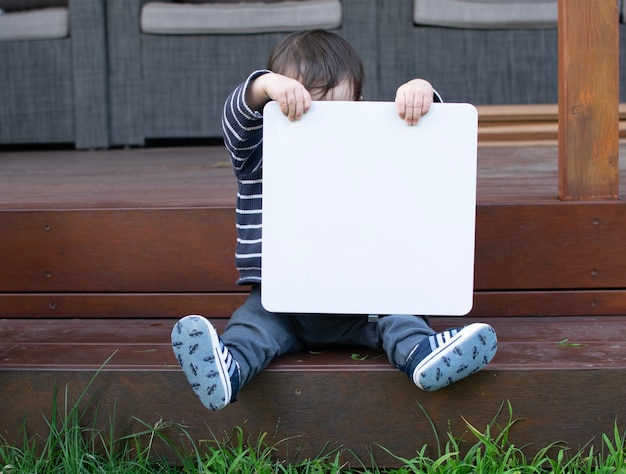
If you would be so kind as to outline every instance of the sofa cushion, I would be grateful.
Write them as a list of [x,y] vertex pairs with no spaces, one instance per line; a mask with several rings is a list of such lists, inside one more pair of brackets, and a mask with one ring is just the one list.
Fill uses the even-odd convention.
[[557,0],[414,0],[414,11],[413,20],[415,24],[465,28],[556,28],[558,23],[557,14]]
[[68,7],[68,0],[0,0],[0,10],[7,12],[45,8],[62,7]]
[[315,28],[336,28],[341,25],[342,13],[341,0],[302,0],[296,1],[221,3],[179,3],[149,2],[144,5],[141,12],[141,28],[144,33],[161,34],[230,34],[293,31]]
[[63,38],[69,36],[69,13],[68,8],[47,8],[43,9],[39,9],[0,14],[0,41],[34,40],[53,39]]
[[[211,3],[215,4],[216,3],[226,4],[241,3],[274,3],[283,2],[287,0],[175,0],[176,2],[181,3],[193,3],[191,4]],[[308,1],[306,0],[294,0],[297,1]]]

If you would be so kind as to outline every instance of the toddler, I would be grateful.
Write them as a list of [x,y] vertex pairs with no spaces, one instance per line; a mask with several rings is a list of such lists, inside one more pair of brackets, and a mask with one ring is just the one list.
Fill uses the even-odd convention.
[[[430,328],[427,318],[415,315],[399,314],[381,315],[377,322],[370,322],[367,315],[288,314],[267,312],[261,304],[262,264],[261,260],[262,216],[262,172],[263,106],[270,101],[277,101],[283,114],[294,122],[310,109],[312,100],[360,101],[364,75],[362,63],[356,51],[339,35],[323,30],[312,30],[290,34],[276,46],[269,58],[268,69],[253,72],[226,100],[223,115],[224,139],[238,183],[236,214],[237,240],[235,260],[240,276],[237,284],[251,286],[249,298],[231,317],[221,338],[207,318],[195,315],[186,316],[177,322],[172,332],[173,350],[185,375],[205,407],[211,410],[219,410],[236,400],[239,390],[275,358],[285,354],[309,348],[364,346],[385,351],[391,364],[405,372],[415,385],[423,390],[434,391],[475,373],[491,361],[497,351],[497,338],[494,329],[487,324],[477,323],[436,333]],[[395,100],[398,117],[410,126],[416,126],[421,116],[427,113],[432,102],[441,100],[430,84],[422,79],[414,79],[398,87]]]

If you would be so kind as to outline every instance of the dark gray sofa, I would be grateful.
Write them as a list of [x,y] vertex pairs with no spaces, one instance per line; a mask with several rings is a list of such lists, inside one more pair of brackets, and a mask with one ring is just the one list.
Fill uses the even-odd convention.
[[[337,31],[351,41],[364,58],[368,80],[364,93],[368,100],[392,100],[397,86],[411,77],[423,77],[431,81],[447,101],[487,104],[528,104],[557,103],[558,96],[557,0],[507,0],[486,3],[473,0],[342,0],[342,25]],[[111,80],[112,144],[141,144],[152,138],[220,137],[220,110],[226,95],[253,69],[263,67],[273,45],[282,37],[282,33],[224,34],[215,33],[195,35],[147,33],[140,29],[140,12],[145,0],[109,0],[108,28]]]
[[[537,104],[558,102],[558,63],[557,0],[502,0],[491,2],[476,0],[380,0],[378,4],[379,33],[380,95],[388,98],[397,85],[399,78],[418,75],[431,81],[447,101],[472,103],[476,105],[499,104]],[[620,13],[619,23],[620,33],[620,93],[622,102],[626,99],[626,26],[624,22],[625,1],[614,0]]]
[[[70,0],[70,34],[66,38],[31,41],[0,41],[0,78],[0,144],[74,142],[78,148],[97,148],[111,146],[142,146],[152,139],[221,138],[221,110],[226,96],[252,70],[264,67],[271,48],[289,31],[303,27],[289,24],[253,29],[247,26],[236,28],[207,16],[176,17],[178,7],[206,8],[204,0],[161,0],[154,10],[162,16],[142,17],[144,6],[156,6],[154,0]],[[364,90],[365,100],[393,100],[396,87],[411,77],[423,77],[432,82],[446,101],[484,104],[528,104],[557,103],[558,79],[556,0],[500,0],[496,3],[473,0],[291,0],[285,3],[278,0],[248,0],[235,8],[275,8],[282,3],[292,8],[308,2],[337,2],[342,13],[339,23],[328,27],[348,38],[365,60],[367,80]],[[626,72],[626,24],[620,23],[620,70]],[[211,28],[194,30],[203,17],[214,24]],[[262,15],[257,12],[259,25],[274,19],[275,13]],[[620,81],[621,98],[626,98],[626,73]],[[237,0],[219,0],[223,4],[239,5]]]
[[[144,0],[108,0],[108,39],[110,83],[111,139],[113,145],[143,145],[147,139],[166,138],[221,137],[221,111],[227,95],[253,70],[265,67],[271,49],[291,28],[275,28],[281,30],[247,33],[231,31],[188,34],[148,32],[141,30],[141,9],[148,3]],[[345,36],[361,54],[366,65],[367,83],[363,92],[373,100],[378,99],[376,25],[376,0],[341,0],[341,26],[332,29]]]
[[[70,0],[67,12],[57,10],[53,18],[67,21],[68,31],[64,37],[59,37],[58,31],[53,31],[51,37],[46,38],[37,22],[46,21],[48,10],[29,12],[30,17],[15,29],[18,36],[11,38],[7,24],[12,18],[8,12],[3,15],[4,35],[0,43],[0,144],[74,143],[77,148],[104,148],[109,146],[108,119],[108,89],[106,63],[105,19],[105,0]],[[26,23],[33,26],[36,39],[30,39],[24,30]],[[18,18],[25,19],[19,13]]]
[[[414,0],[379,1],[380,34],[381,38],[379,55],[381,71],[380,80],[382,95],[389,95],[396,85],[398,77],[420,76],[432,82],[447,101],[480,104],[504,104],[557,103],[558,77],[556,0],[552,1],[553,11],[546,9],[543,22],[536,15],[528,21],[507,22],[505,9],[499,19],[496,15],[485,18],[480,9],[493,9],[497,4],[467,2],[468,10],[464,16],[457,12],[464,2],[440,0],[434,8],[449,9],[440,15],[424,15],[422,24],[415,24],[414,9],[419,3]],[[530,2],[524,2],[528,11],[534,7]],[[384,42],[385,37],[394,38]],[[472,8],[477,10],[472,17]]]

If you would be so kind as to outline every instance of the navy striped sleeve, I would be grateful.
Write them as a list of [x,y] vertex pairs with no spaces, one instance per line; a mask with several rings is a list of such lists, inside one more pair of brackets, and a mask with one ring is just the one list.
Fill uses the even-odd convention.
[[227,99],[224,108],[222,123],[225,144],[238,182],[236,213],[237,240],[235,258],[235,262],[240,275],[238,284],[259,284],[261,280],[262,214],[262,157],[263,121],[261,112],[251,110],[245,100],[246,92],[252,80],[270,71],[261,70],[253,72],[244,83],[237,87]]
[[252,111],[245,100],[246,92],[251,81],[268,72],[267,70],[260,70],[252,73],[245,82],[236,88],[227,99],[224,108],[222,119],[222,125],[224,141],[227,150],[234,170],[237,176],[249,174],[260,166],[262,154],[262,114],[258,111]]

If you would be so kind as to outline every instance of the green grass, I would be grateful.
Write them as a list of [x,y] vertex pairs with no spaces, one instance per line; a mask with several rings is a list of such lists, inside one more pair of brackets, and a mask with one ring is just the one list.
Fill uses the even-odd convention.
[[[46,420],[49,431],[46,436],[30,436],[23,427],[19,443],[9,444],[0,438],[0,474],[32,473],[36,474],[129,473],[209,473],[213,474],[248,473],[271,474],[312,473],[388,473],[393,474],[418,473],[520,473],[626,473],[626,434],[619,431],[616,423],[613,433],[604,434],[597,448],[590,444],[582,450],[575,451],[563,443],[555,442],[541,449],[531,457],[526,455],[524,447],[517,447],[509,440],[509,433],[516,423],[511,405],[503,404],[494,419],[485,427],[476,427],[465,421],[468,439],[459,439],[449,432],[441,439],[427,413],[422,409],[436,436],[437,446],[416,447],[415,456],[409,459],[398,456],[383,446],[372,446],[394,461],[394,468],[377,467],[373,453],[370,459],[359,459],[351,452],[340,449],[327,449],[315,458],[288,462],[278,456],[283,440],[268,440],[266,434],[255,438],[246,437],[243,427],[235,428],[229,440],[196,442],[182,425],[160,421],[151,424],[135,419],[141,428],[128,435],[117,437],[115,433],[115,408],[109,416],[110,425],[104,432],[87,418],[96,419],[100,407],[85,407],[86,393],[97,377],[97,372],[75,402],[70,405],[67,386],[62,400],[53,395],[51,414]],[[435,451],[437,455],[430,457],[426,453]],[[497,422],[504,415],[504,423]]]
[[464,420],[466,427],[473,437],[474,444],[463,450],[462,442],[449,433],[447,441],[443,447],[439,443],[438,458],[430,459],[425,454],[425,446],[414,459],[395,458],[404,464],[403,468],[391,471],[398,473],[420,472],[429,473],[626,473],[626,443],[616,424],[612,436],[603,435],[602,446],[599,451],[590,446],[585,450],[574,452],[564,443],[555,442],[541,449],[532,457],[527,457],[522,447],[517,447],[509,441],[509,432],[517,421],[513,419],[511,405],[507,404],[509,418],[503,427],[498,427],[494,420],[482,430],[471,425],[468,421]]
[[[350,453],[337,449],[322,453],[314,459],[287,462],[276,457],[280,442],[267,442],[265,435],[253,440],[246,438],[242,427],[237,427],[229,441],[205,443],[201,447],[191,439],[183,426],[160,421],[153,425],[142,423],[146,429],[117,439],[109,433],[104,433],[91,426],[85,426],[82,412],[76,408],[64,406],[55,410],[48,422],[50,430],[47,438],[29,437],[25,433],[20,447],[0,442],[0,474],[32,473],[131,473],[268,473],[416,473],[626,473],[626,446],[624,434],[616,427],[613,433],[604,435],[599,450],[589,446],[585,451],[572,452],[567,446],[557,443],[545,447],[532,457],[527,457],[523,449],[510,443],[507,435],[515,422],[511,419],[504,427],[496,429],[493,423],[480,430],[466,421],[466,426],[473,439],[470,445],[448,433],[446,441],[437,447],[437,455],[431,458],[427,454],[427,446],[420,447],[411,459],[398,457],[384,447],[378,447],[395,460],[393,469],[378,467],[372,459],[360,460]],[[186,437],[191,449],[181,450],[177,436]],[[161,447],[157,453],[155,447],[158,443]]]

